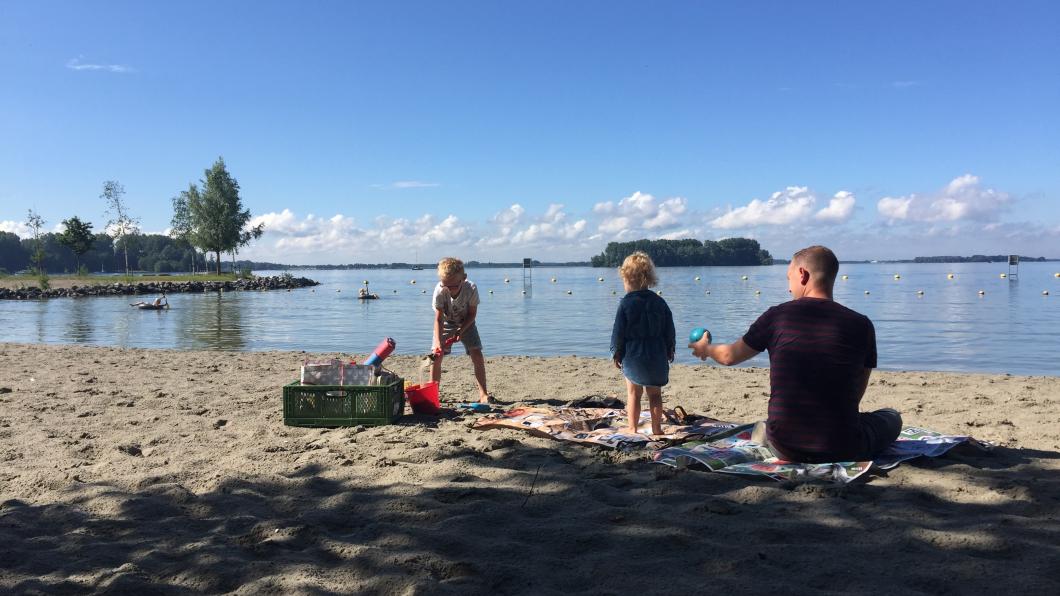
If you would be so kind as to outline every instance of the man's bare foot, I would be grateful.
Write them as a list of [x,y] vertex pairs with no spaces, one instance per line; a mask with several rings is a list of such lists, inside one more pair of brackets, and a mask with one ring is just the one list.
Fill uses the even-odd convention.
[[629,434],[638,434],[639,431],[637,427],[628,427],[624,430]]
[[493,404],[497,403],[497,401],[492,394],[488,394],[484,396],[480,396],[479,403],[488,404]]

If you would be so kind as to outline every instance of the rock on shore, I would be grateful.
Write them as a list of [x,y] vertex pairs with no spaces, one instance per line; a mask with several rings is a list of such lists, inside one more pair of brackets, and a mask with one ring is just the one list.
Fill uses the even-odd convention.
[[173,282],[121,283],[75,286],[42,290],[37,287],[8,289],[0,287],[0,299],[18,300],[52,298],[152,294],[171,294],[197,292],[251,290],[270,290],[293,289],[319,285],[319,282],[304,277],[270,276],[228,281],[195,281]]

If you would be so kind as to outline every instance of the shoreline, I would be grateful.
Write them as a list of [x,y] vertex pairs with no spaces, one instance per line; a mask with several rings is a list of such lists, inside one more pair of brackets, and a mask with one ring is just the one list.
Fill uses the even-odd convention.
[[22,300],[154,294],[169,294],[238,291],[290,290],[320,285],[319,282],[303,277],[266,276],[243,279],[221,280],[167,281],[159,281],[128,283],[119,282],[111,283],[89,283],[78,285],[79,278],[58,280],[50,289],[43,290],[38,286],[26,286],[20,285],[13,287],[0,283],[0,300]]
[[[958,454],[910,463],[846,487],[780,484],[693,470],[673,471],[645,460],[642,453],[625,454],[562,443],[512,430],[470,430],[474,417],[406,417],[393,425],[374,428],[307,429],[282,426],[281,386],[296,378],[301,360],[332,355],[295,352],[224,352],[2,343],[0,351],[0,542],[6,564],[0,582],[4,591],[231,591],[244,594],[337,591],[464,593],[584,593],[698,589],[706,579],[723,589],[776,593],[763,574],[786,577],[791,592],[878,590],[881,565],[887,568],[887,586],[916,593],[972,590],[988,581],[1040,594],[1060,590],[1060,577],[1048,571],[1060,552],[1060,378],[993,374],[882,371],[874,373],[861,409],[895,406],[909,424],[994,442],[999,447],[989,454]],[[624,394],[620,375],[607,359],[584,357],[487,356],[489,387],[503,404],[557,405],[588,395]],[[736,422],[755,421],[766,414],[769,369],[675,365],[663,405]],[[461,355],[445,359],[442,402],[469,401],[475,392],[469,358]],[[409,380],[418,380],[417,356],[388,357],[387,367]]]

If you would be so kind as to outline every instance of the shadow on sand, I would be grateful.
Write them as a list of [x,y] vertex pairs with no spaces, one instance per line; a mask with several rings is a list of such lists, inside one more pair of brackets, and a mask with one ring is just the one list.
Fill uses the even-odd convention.
[[[444,455],[468,464],[435,487],[408,483],[376,484],[332,477],[338,464],[308,464],[284,476],[254,476],[221,481],[210,491],[195,495],[174,478],[154,476],[132,490],[97,484],[74,484],[65,503],[36,505],[10,500],[0,504],[0,589],[16,593],[311,593],[593,594],[734,592],[767,593],[903,592],[928,594],[1006,591],[1012,593],[1060,593],[1060,477],[1041,467],[1041,460],[1060,457],[1052,451],[998,449],[990,454],[963,454],[901,466],[888,477],[844,487],[811,484],[792,486],[690,470],[676,471],[630,456],[557,443],[547,448],[526,446],[513,433],[497,433],[489,449],[457,448]],[[931,480],[947,475],[984,489],[976,494],[939,490]],[[475,474],[488,466],[518,472],[519,483],[490,483]],[[118,504],[105,515],[95,514],[103,503]]]

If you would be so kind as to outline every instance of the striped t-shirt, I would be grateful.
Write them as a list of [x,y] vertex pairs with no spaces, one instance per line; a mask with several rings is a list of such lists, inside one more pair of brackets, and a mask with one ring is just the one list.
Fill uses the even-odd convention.
[[868,318],[829,299],[803,298],[771,307],[755,321],[742,339],[753,350],[769,352],[771,393],[768,405],[767,435],[771,445],[787,460],[806,462],[847,461],[863,447],[863,431],[859,424],[860,391],[866,368],[876,368],[877,356],[874,326]]

